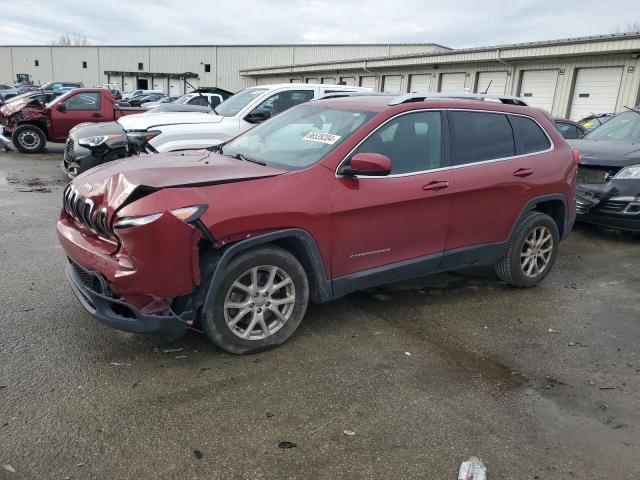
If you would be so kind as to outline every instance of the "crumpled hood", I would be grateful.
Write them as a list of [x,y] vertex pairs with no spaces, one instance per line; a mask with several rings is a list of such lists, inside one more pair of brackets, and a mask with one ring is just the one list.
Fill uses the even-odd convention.
[[579,140],[567,140],[570,147],[579,151],[581,164],[586,165],[609,167],[623,167],[631,165],[640,164],[640,143],[599,140],[593,140],[581,139]]
[[145,130],[164,125],[184,124],[205,123],[217,123],[221,122],[223,117],[214,114],[195,112],[163,112],[159,113],[147,112],[146,113],[127,115],[119,119],[118,122],[126,130]]
[[110,211],[114,211],[122,205],[133,192],[139,189],[147,193],[165,188],[204,185],[245,181],[283,174],[287,171],[227,157],[205,150],[192,150],[187,152],[147,155],[132,157],[107,163],[92,169],[76,177],[72,183],[85,196],[94,200],[98,205],[106,203]]
[[26,98],[11,102],[0,107],[0,112],[3,116],[7,117],[12,115],[22,110],[27,106],[32,106],[32,107],[42,111],[46,111],[46,107],[41,103],[37,101],[32,98]]

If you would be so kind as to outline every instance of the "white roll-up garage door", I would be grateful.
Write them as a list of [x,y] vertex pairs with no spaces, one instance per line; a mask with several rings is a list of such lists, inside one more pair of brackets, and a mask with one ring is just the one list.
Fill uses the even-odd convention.
[[169,90],[168,95],[171,96],[179,96],[183,93],[181,88],[182,82],[178,79],[170,78],[169,81]]
[[507,71],[497,71],[495,72],[480,72],[478,75],[478,79],[475,92],[477,93],[504,94],[506,89],[507,77]]
[[466,75],[465,73],[446,73],[441,75],[440,92],[464,92]]
[[348,86],[354,86],[356,85],[356,81],[355,77],[341,77],[340,80],[340,82]]
[[410,83],[409,92],[431,92],[431,74],[415,74],[410,76]]
[[360,78],[360,86],[362,87],[371,88],[373,92],[374,91],[376,90],[376,78],[373,76],[363,76],[361,77]]
[[111,85],[117,85],[120,91],[122,91],[122,76],[118,75],[109,75],[108,79],[108,83]]
[[387,75],[383,77],[383,87],[381,91],[391,93],[400,93],[401,89],[402,77],[399,75]]
[[313,78],[308,78],[306,79],[306,83],[311,84],[316,84],[320,83],[318,78],[311,77]]
[[576,78],[570,113],[571,120],[578,120],[591,114],[610,113],[614,113],[619,92],[623,70],[623,67],[608,67],[606,68],[583,68],[578,70]]
[[125,76],[124,79],[124,83],[122,87],[123,88],[123,92],[131,92],[135,90],[136,90],[136,81],[135,77],[129,76]]
[[322,77],[321,79],[321,83],[324,84],[329,84],[333,85],[337,83],[336,82],[335,77]]
[[535,107],[544,109],[551,113],[552,110],[558,76],[558,70],[554,69],[552,70],[531,70],[523,72],[519,96],[530,105]]

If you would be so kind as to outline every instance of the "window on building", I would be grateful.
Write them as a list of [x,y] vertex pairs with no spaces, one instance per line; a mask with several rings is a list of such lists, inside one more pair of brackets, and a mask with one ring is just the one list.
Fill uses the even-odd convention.
[[144,66],[143,62],[139,62],[138,65],[138,70],[140,71],[144,70]]
[[87,63],[88,62],[84,61],[82,63],[82,68],[85,69],[87,68]]
[[460,165],[515,156],[515,144],[512,129],[506,115],[500,114],[474,112],[454,111],[449,113],[454,137],[453,146],[453,164]]
[[520,116],[510,115],[509,119],[513,128],[518,150],[518,154],[528,154],[548,150],[551,146],[549,139],[536,122],[532,119]]
[[39,60],[35,60],[34,63],[35,67],[39,67]]
[[419,172],[442,167],[442,149],[441,116],[440,112],[433,111],[402,115],[382,126],[360,145],[354,153],[377,153],[390,157],[392,164],[392,174]]
[[206,73],[210,73],[211,71],[211,65],[209,64],[204,64],[204,70]]

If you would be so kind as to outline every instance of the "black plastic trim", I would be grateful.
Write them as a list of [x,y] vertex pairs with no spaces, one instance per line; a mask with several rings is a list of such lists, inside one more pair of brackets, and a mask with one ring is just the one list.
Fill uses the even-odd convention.
[[294,238],[301,241],[308,253],[312,263],[313,274],[317,283],[317,299],[322,302],[330,300],[333,298],[331,283],[327,276],[325,267],[317,244],[312,236],[307,231],[300,229],[287,229],[258,236],[240,241],[228,247],[221,256],[217,263],[209,284],[204,303],[203,310],[212,312],[216,291],[222,280],[225,270],[234,257],[240,253],[254,247],[272,242],[289,238]]
[[[133,306],[125,302],[99,293],[83,284],[78,278],[74,270],[74,266],[81,269],[86,273],[98,278],[101,284],[107,283],[98,273],[87,270],[70,259],[66,271],[67,280],[76,296],[85,309],[100,322],[107,326],[119,330],[136,333],[155,334],[176,338],[182,336],[190,326],[176,315],[152,315],[144,314]],[[136,318],[122,316],[113,309],[117,306],[128,309]]]
[[560,239],[561,241],[566,239],[572,230],[575,219],[575,214],[573,218],[569,218],[569,213],[566,196],[562,194],[549,194],[533,198],[526,203],[516,221],[513,225],[510,233],[508,239],[511,239],[514,231],[519,224],[530,211],[534,210],[537,205],[548,201],[557,200],[561,201],[564,207],[564,214],[563,225],[560,234]]

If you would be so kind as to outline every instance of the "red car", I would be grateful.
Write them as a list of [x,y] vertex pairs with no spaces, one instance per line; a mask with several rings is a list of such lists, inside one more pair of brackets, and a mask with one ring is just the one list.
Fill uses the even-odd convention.
[[105,164],[77,177],[64,192],[64,205],[57,227],[58,237],[68,256],[68,280],[84,307],[102,322],[114,328],[134,332],[180,335],[198,320],[216,345],[232,353],[247,353],[279,345],[291,336],[302,320],[309,301],[325,302],[353,291],[414,277],[474,265],[493,265],[504,282],[519,287],[535,286],[548,274],[555,261],[559,241],[568,236],[575,218],[574,193],[578,158],[543,112],[529,107],[485,101],[425,97],[412,94],[399,97],[364,96],[318,100],[291,109],[215,149],[139,157]]
[[26,98],[12,102],[0,107],[0,124],[5,132],[0,131],[0,144],[9,140],[3,136],[10,137],[13,144],[22,153],[38,153],[44,151],[47,141],[60,143],[65,142],[71,129],[77,125],[83,123],[111,122],[124,115],[145,112],[140,108],[128,108],[115,106],[115,98],[110,90],[101,88],[77,88],[55,99],[46,105],[31,98]]

